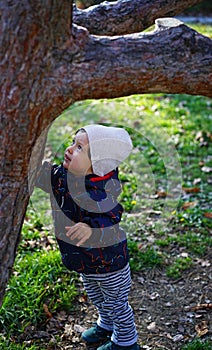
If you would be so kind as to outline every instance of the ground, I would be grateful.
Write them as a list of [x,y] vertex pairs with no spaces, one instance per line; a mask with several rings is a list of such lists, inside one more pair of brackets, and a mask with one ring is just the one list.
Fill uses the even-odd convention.
[[[142,349],[151,350],[167,349],[171,350],[180,349],[183,345],[196,338],[206,339],[211,338],[212,332],[212,327],[210,321],[212,306],[211,302],[212,298],[212,287],[211,280],[212,274],[209,255],[206,260],[197,259],[191,270],[184,271],[182,277],[176,280],[168,278],[163,270],[157,269],[147,269],[138,273],[133,273],[132,278],[132,287],[129,299],[135,313],[135,320],[139,335],[139,343]],[[81,350],[86,349],[93,350],[97,347],[86,347],[85,343],[81,341],[80,334],[85,328],[90,327],[97,318],[97,314],[95,308],[91,305],[84,292],[80,280],[78,284],[79,295],[75,305],[75,309],[72,313],[61,312],[55,315],[48,314],[48,309],[45,310],[47,318],[45,329],[40,330],[30,329],[26,329],[22,339],[26,345],[34,343],[38,341],[46,350],[61,349],[76,349]]]

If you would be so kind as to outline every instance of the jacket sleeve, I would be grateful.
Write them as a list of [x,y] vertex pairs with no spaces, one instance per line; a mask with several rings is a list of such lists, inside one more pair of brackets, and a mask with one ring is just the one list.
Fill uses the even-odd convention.
[[35,185],[37,187],[48,193],[49,193],[52,191],[51,182],[51,174],[52,166],[49,162],[45,161],[42,165],[38,173],[38,174]]

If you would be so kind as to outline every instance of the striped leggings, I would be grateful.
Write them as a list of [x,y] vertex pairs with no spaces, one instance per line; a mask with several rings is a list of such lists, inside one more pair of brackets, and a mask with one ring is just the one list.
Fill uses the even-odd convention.
[[102,275],[88,275],[82,274],[83,284],[90,300],[97,308],[99,315],[97,323],[100,327],[113,332],[111,339],[115,344],[122,346],[129,346],[133,344],[137,341],[137,333],[134,321],[134,317],[132,309],[128,302],[128,294],[130,290],[131,284],[130,268],[128,264],[125,268],[119,271]]

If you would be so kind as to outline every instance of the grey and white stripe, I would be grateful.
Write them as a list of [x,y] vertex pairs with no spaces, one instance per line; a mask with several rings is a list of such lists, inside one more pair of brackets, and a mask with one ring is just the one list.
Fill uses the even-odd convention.
[[115,344],[122,346],[129,346],[133,344],[137,341],[137,333],[134,321],[134,317],[132,309],[128,301],[128,296],[131,286],[130,268],[129,263],[126,267],[119,271],[102,275],[88,275],[82,274],[83,284],[90,300],[97,308],[99,315],[97,323],[101,327],[109,331],[113,331],[111,339]]

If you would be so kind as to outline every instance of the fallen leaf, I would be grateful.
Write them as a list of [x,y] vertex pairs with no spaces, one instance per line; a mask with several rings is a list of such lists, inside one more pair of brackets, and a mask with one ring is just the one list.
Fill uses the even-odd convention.
[[74,332],[73,331],[72,325],[66,324],[64,328],[64,333],[65,335],[70,337],[71,336],[72,336]]
[[182,257],[187,258],[189,256],[187,252],[183,252],[179,255]]
[[66,321],[68,316],[65,311],[60,311],[57,315],[57,319],[60,321]]
[[149,210],[145,210],[145,214],[154,215],[161,215],[162,212],[158,210],[154,210],[153,209]]
[[173,338],[170,333],[166,333],[164,334],[168,339],[173,340]]
[[182,205],[182,209],[186,210],[187,209],[196,207],[198,203],[199,202],[195,201],[193,202],[186,202]]
[[201,264],[202,267],[209,267],[211,264],[209,260],[197,259],[197,263],[200,264]]
[[51,312],[49,310],[47,305],[45,304],[43,304],[43,306],[44,312],[47,318],[49,319],[53,317]]
[[208,173],[212,172],[212,168],[207,166],[203,166],[201,169],[203,172]]
[[150,294],[149,297],[150,300],[156,300],[160,295],[156,292],[154,292]]
[[155,322],[151,322],[147,327],[147,329],[151,331],[155,331],[156,329],[156,323]]
[[195,139],[198,140],[203,136],[203,132],[202,131],[198,131],[196,135]]
[[145,280],[143,277],[138,277],[138,282],[142,284],[146,281]]
[[34,334],[33,338],[34,336],[34,339],[49,338],[50,336],[48,332],[42,331],[38,331]]
[[134,214],[127,213],[127,217],[129,218],[134,217],[140,217],[142,214],[142,212],[138,212],[140,213],[132,213]]
[[157,197],[161,198],[165,198],[167,196],[167,192],[163,191],[157,191],[156,193]]
[[78,333],[81,333],[85,331],[85,328],[80,325],[76,324],[74,326],[74,331]]
[[201,183],[201,178],[196,178],[195,180],[194,178],[193,185],[197,185],[197,184]]
[[63,324],[58,320],[52,317],[49,321],[47,325],[47,328],[48,332],[54,332],[56,328],[56,330],[61,330],[63,328]]
[[212,219],[212,212],[205,212],[204,215],[206,218]]
[[79,337],[75,336],[73,337],[72,338],[72,343],[76,343],[79,342]]
[[89,300],[88,299],[86,295],[83,295],[79,297],[78,300],[80,303],[85,303]]
[[208,329],[207,322],[203,320],[203,321],[195,326],[195,329],[197,333],[197,336],[200,337],[208,333],[209,330]]
[[172,342],[178,342],[184,339],[184,336],[182,334],[178,334],[174,336],[172,340],[174,341]]
[[212,140],[212,134],[210,132],[204,131],[198,131],[196,135],[195,140],[202,142],[208,140],[206,139]]
[[191,310],[196,311],[204,309],[212,309],[212,303],[205,303],[203,304],[199,304],[195,306],[192,307]]
[[198,187],[192,187],[190,188],[182,187],[183,191],[187,193],[196,193],[200,192],[200,188]]

